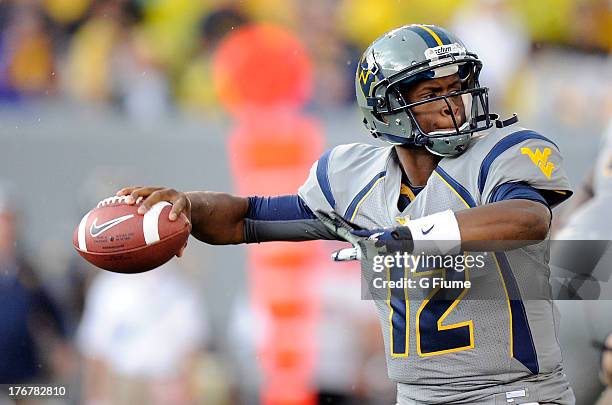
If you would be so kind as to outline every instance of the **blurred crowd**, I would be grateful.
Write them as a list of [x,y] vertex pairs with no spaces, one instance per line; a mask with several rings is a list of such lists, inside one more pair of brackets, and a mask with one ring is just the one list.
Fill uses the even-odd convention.
[[209,0],[2,0],[0,8],[0,100],[7,103],[19,103],[52,97],[112,106],[143,123],[177,109],[201,114],[215,114],[218,110],[211,77],[210,61],[216,45],[228,33],[250,22],[272,22],[289,28],[303,41],[314,63],[316,96],[311,103],[315,109],[354,103],[353,79],[356,63],[363,49],[376,37],[390,28],[410,22],[432,23],[455,28],[468,45],[477,50],[489,65],[485,71],[485,83],[498,87],[515,86],[518,73],[524,73],[523,61],[540,49],[559,48],[594,54],[607,54],[612,48],[612,13],[608,0],[442,0],[434,2],[423,0],[347,0],[343,1]]
[[[612,85],[610,55],[612,48],[612,5],[609,0],[308,0],[0,0],[0,108],[24,108],[33,103],[67,102],[104,108],[145,127],[154,128],[158,119],[178,113],[213,119],[221,113],[212,82],[211,64],[216,47],[228,33],[253,22],[271,22],[288,28],[303,42],[312,59],[314,95],[307,108],[314,111],[354,106],[354,69],[363,50],[374,38],[392,27],[414,22],[440,24],[456,32],[484,60],[483,83],[493,88],[491,102],[501,110],[517,112],[543,127],[597,139],[612,116]],[[254,340],[265,321],[248,312],[247,292],[237,293],[227,331],[212,331],[207,314],[229,310],[207,307],[189,273],[175,263],[146,274],[127,278],[90,269],[76,255],[59,281],[39,276],[47,269],[34,269],[26,251],[20,249],[20,204],[8,186],[0,185],[0,383],[41,382],[65,383],[77,390],[71,393],[71,403],[110,404],[256,403],[259,380]],[[319,335],[321,354],[315,383],[324,404],[393,403],[395,387],[387,380],[379,328],[371,303],[359,300],[359,274],[352,269],[334,268],[320,282],[323,315]],[[606,369],[604,381],[610,382],[612,371]],[[342,290],[330,287],[339,283],[349,286]],[[603,360],[612,365],[609,352]]]

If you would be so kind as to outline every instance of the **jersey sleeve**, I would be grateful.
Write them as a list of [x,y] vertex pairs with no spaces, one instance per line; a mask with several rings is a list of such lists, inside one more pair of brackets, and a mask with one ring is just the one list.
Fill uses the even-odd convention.
[[510,183],[505,183],[495,188],[495,189],[489,199],[491,202],[495,202],[516,199],[524,199],[539,202],[549,207],[548,201],[544,197],[540,191],[529,185],[522,182],[512,182]]
[[492,147],[481,163],[478,179],[478,186],[482,203],[490,203],[495,201],[501,189],[511,183],[520,183],[528,185],[539,192],[551,208],[561,203],[571,196],[573,192],[564,169],[563,159],[556,144],[547,138],[534,131],[525,130],[513,133],[503,138]]
[[331,188],[330,169],[330,162],[335,149],[330,149],[323,154],[318,161],[314,163],[305,182],[298,190],[298,195],[312,211],[321,210],[328,211],[336,208],[336,202]]
[[380,172],[383,171],[389,154],[387,149],[380,148],[365,144],[354,143],[337,146],[325,152],[317,162],[312,167],[308,178],[298,192],[299,196],[312,211],[321,210],[328,211],[332,209],[341,214],[346,212],[355,196],[375,177],[380,177]]

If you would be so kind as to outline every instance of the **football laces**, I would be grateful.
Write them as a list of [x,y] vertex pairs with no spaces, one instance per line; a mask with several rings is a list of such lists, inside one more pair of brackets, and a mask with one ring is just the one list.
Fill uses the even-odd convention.
[[[104,206],[118,204],[126,204],[127,202],[127,198],[130,196],[112,196],[102,200],[97,204],[97,208]],[[138,197],[137,201],[136,199],[136,204],[140,203],[141,202],[143,198],[142,197]]]

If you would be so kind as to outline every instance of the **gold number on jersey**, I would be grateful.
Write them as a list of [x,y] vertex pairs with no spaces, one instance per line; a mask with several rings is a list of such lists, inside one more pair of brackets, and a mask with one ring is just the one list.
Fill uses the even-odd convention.
[[[416,342],[417,354],[422,357],[446,354],[474,348],[473,320],[469,320],[447,325],[444,322],[466,294],[468,288],[445,288],[437,287],[432,289],[428,296],[424,299],[417,312],[415,318]],[[390,310],[389,320],[390,326],[390,348],[392,357],[406,357],[409,353],[410,310],[409,305],[408,289],[389,289],[387,303]],[[427,277],[464,282],[469,280],[469,268],[462,272],[439,269],[427,271],[419,271],[412,273],[416,279]],[[407,277],[410,272],[407,268],[388,268],[388,280],[395,280],[401,276]]]

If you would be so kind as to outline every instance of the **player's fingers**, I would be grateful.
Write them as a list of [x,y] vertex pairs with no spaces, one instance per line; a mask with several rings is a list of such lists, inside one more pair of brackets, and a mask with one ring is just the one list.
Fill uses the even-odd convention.
[[142,186],[128,186],[130,187],[125,187],[117,191],[115,195],[118,196],[125,196],[131,194],[134,190],[142,188]]
[[181,197],[173,203],[173,206],[169,214],[169,220],[171,221],[175,221],[181,213],[182,212],[187,208],[187,202],[186,197]]
[[[152,188],[153,191],[147,194],[139,207],[138,212],[139,214],[143,214],[147,212],[152,206],[161,201],[167,201],[173,203],[177,200],[178,192],[172,189],[168,189]],[[134,195],[134,193],[131,194]]]
[[146,191],[147,192],[143,191],[137,190],[130,195],[134,198],[140,197],[144,198],[141,203],[138,209],[138,214],[143,214],[147,212],[150,208],[158,202],[162,200],[162,194],[159,189],[150,189]]
[[352,248],[347,248],[341,249],[332,253],[332,261],[347,261],[360,260],[361,256],[361,251],[357,246]]
[[[128,196],[126,200],[127,204],[134,204],[139,202],[139,200],[147,200],[151,195],[157,191],[163,189],[159,187],[139,187],[141,188],[134,189]],[[152,204],[148,206],[150,207],[152,205]]]
[[137,188],[133,189],[129,195],[130,196],[135,199],[139,197],[141,197],[145,198],[157,191],[163,189],[160,187],[139,187],[141,188]]

